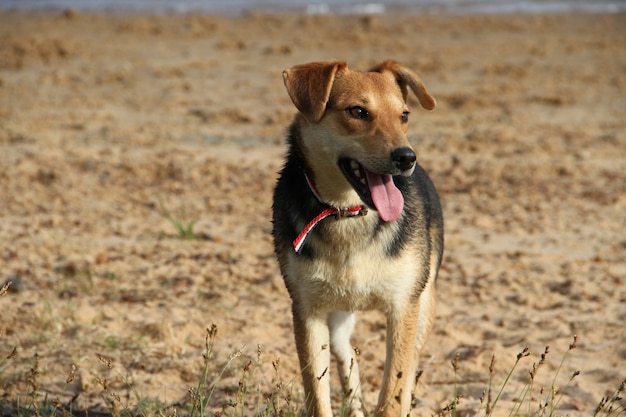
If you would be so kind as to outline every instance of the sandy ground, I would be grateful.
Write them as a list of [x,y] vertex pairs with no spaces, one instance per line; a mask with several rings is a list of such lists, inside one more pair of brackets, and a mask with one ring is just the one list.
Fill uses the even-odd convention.
[[[434,112],[421,111],[414,101],[410,138],[441,194],[446,224],[446,252],[438,283],[438,311],[434,330],[423,353],[415,415],[434,415],[454,398],[455,384],[464,415],[474,415],[489,378],[489,365],[495,353],[494,383],[498,388],[525,345],[532,355],[522,359],[496,409],[496,415],[508,415],[515,407],[533,364],[549,344],[551,350],[521,411],[526,414],[548,395],[561,360],[577,334],[577,347],[568,353],[554,384],[560,398],[558,415],[587,416],[626,376],[626,28],[626,15],[432,16],[271,16],[252,14],[239,18],[200,16],[128,16],[72,12],[60,13],[0,12],[0,283],[10,279],[14,284],[0,300],[0,359],[0,389],[0,400],[6,410],[18,403],[26,409],[32,395],[71,404],[74,410],[114,412],[139,405],[157,401],[170,406],[161,412],[182,415],[188,391],[201,380],[206,329],[215,323],[218,329],[208,374],[217,384],[211,409],[232,412],[239,380],[246,374],[248,389],[266,397],[281,380],[297,406],[303,405],[288,299],[273,256],[270,233],[271,192],[284,151],[283,135],[295,111],[282,85],[281,69],[300,63],[331,58],[346,59],[351,67],[363,69],[390,57],[418,71],[439,104]],[[379,313],[360,313],[354,343],[360,351],[365,400],[369,410],[374,408],[384,360],[384,323]],[[193,225],[195,240],[183,240],[167,217]],[[245,413],[259,407],[253,394]],[[458,353],[459,365],[456,375],[450,363]],[[575,369],[581,373],[566,384]]]

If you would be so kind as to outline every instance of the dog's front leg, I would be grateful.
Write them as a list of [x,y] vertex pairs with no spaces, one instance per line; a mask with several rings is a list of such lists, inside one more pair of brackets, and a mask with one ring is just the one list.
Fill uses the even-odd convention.
[[358,364],[356,358],[356,354],[350,343],[351,336],[355,323],[355,318],[353,313],[342,311],[335,311],[329,315],[328,322],[330,331],[331,345],[331,351],[336,359],[340,378],[346,403],[349,409],[349,417],[363,417],[362,404],[362,398]]
[[332,417],[332,412],[330,400],[330,375],[329,368],[330,362],[329,331],[325,315],[303,314],[294,304],[293,315],[296,346],[298,352],[305,393],[307,416],[312,417]]
[[401,311],[397,311],[388,315],[387,320],[387,327],[386,360],[382,386],[375,415],[379,417],[404,417],[409,415],[411,408],[412,392],[414,387],[417,368],[417,360],[416,341],[418,326],[419,303],[410,303]]

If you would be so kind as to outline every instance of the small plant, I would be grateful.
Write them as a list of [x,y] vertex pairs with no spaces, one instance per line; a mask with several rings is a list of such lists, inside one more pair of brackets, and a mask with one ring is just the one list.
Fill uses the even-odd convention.
[[458,391],[457,380],[458,382],[459,360],[459,352],[456,352],[455,357],[451,362],[454,372],[455,377],[454,388],[454,396],[453,400],[449,405],[451,412],[452,417],[456,417],[458,408],[459,401],[461,397]]
[[[552,417],[557,415],[557,409],[564,395],[564,391],[581,372],[574,370],[563,387],[557,387],[557,381],[569,352],[577,347],[577,336],[573,336],[573,341],[563,356],[553,376],[549,387],[541,386],[536,390],[536,377],[540,369],[546,362],[550,349],[547,345],[538,362],[532,364],[529,374],[528,382],[522,387],[518,394],[513,400],[514,404],[508,412],[512,416],[539,417]],[[501,410],[502,406],[497,407],[504,394],[509,388],[511,378],[521,361],[531,355],[529,347],[525,347],[522,351],[517,354],[516,359],[499,389],[495,390],[493,385],[495,364],[495,355],[493,355],[489,366],[489,377],[486,388],[481,395],[478,407],[474,410],[463,410],[464,413],[469,411],[471,415],[489,417],[493,416],[497,409]],[[615,393],[602,399],[593,417],[600,416],[604,417],[615,416],[624,411],[625,404],[621,403],[621,393],[625,390],[626,381],[625,379]],[[440,410],[439,416],[448,415],[454,417],[460,414],[458,407],[461,396],[457,388],[459,364],[457,355],[451,363],[455,374],[453,400]]]
[[31,403],[35,416],[40,416],[40,411],[38,397],[39,393],[39,389],[38,376],[40,372],[39,369],[39,356],[36,352],[34,359],[34,363],[29,373],[28,378],[28,382],[31,389],[30,393],[31,399]]
[[617,416],[626,413],[626,401],[623,396],[626,389],[626,377],[611,395],[603,397],[600,401],[594,412],[593,417],[602,417]]
[[461,396],[458,391],[458,381],[459,361],[459,352],[456,352],[455,356],[451,363],[454,373],[453,398],[448,404],[439,411],[438,416],[444,416],[448,414],[452,417],[457,417],[458,406]]
[[[192,403],[190,413],[191,417],[204,416],[215,391],[216,385],[215,383],[209,387],[208,377],[210,360],[213,354],[213,349],[217,332],[217,325],[212,324],[210,328],[207,328],[207,333],[205,337],[205,349],[203,353],[203,358],[204,362],[203,371],[200,377],[197,387],[189,389],[189,392]],[[225,368],[222,371],[223,374]]]
[[[569,346],[569,349],[565,352],[557,369],[554,376],[548,397],[542,410],[540,401],[540,416],[546,415],[546,410],[548,416],[552,416],[556,408],[559,404],[562,398],[562,393],[557,399],[556,396],[557,389],[556,386],[556,379],[559,374],[567,356],[569,352],[577,347],[577,336],[574,334],[573,341]],[[572,374],[566,385],[567,386],[571,383],[574,378],[581,373],[577,370],[572,373]],[[546,353],[550,349],[546,346]],[[534,376],[531,372],[531,378],[534,378]]]
[[170,211],[166,209],[161,200],[159,204],[161,213],[172,225],[175,229],[179,237],[187,240],[191,240],[195,239],[194,227],[198,220],[199,219],[190,219],[183,213],[176,217],[172,215]]
[[[504,390],[508,383],[513,373],[520,361],[522,359],[530,355],[529,347],[527,345],[521,352],[517,354],[515,363],[507,375],[494,401],[490,405],[490,393],[488,396],[487,409],[487,416],[491,416],[495,407],[504,391]],[[492,372],[490,369],[490,374]]]
[[301,414],[299,409],[292,404],[292,397],[293,379],[290,383],[285,384],[280,376],[280,357],[271,362],[275,373],[273,384],[273,388],[270,394],[266,396],[267,405],[263,411],[259,413],[259,417],[279,416],[290,417],[295,417]]

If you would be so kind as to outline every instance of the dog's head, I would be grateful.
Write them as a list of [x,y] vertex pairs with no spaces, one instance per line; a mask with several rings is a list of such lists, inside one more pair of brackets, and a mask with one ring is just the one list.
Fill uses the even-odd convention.
[[320,192],[341,205],[341,185],[334,174],[342,176],[365,204],[377,210],[384,221],[394,220],[400,216],[403,206],[403,198],[393,181],[393,176],[408,176],[412,174],[416,161],[416,155],[406,136],[410,111],[407,104],[408,89],[416,95],[422,107],[429,110],[435,108],[435,100],[427,91],[421,79],[409,69],[393,61],[386,61],[366,72],[349,70],[345,62],[337,61],[328,61],[299,65],[283,71],[283,78],[288,93],[300,114],[300,124],[305,140],[307,160],[316,175]]

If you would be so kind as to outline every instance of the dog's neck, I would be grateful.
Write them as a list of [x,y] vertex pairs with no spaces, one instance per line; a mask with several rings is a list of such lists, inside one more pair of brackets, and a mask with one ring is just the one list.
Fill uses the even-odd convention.
[[304,175],[307,183],[312,193],[318,201],[328,207],[308,223],[292,243],[295,251],[299,253],[308,236],[316,225],[328,217],[334,216],[336,220],[338,220],[349,217],[364,216],[367,214],[368,210],[365,205],[358,205],[346,208],[339,208],[330,206],[321,199],[316,188],[315,184],[308,174],[304,170]]

